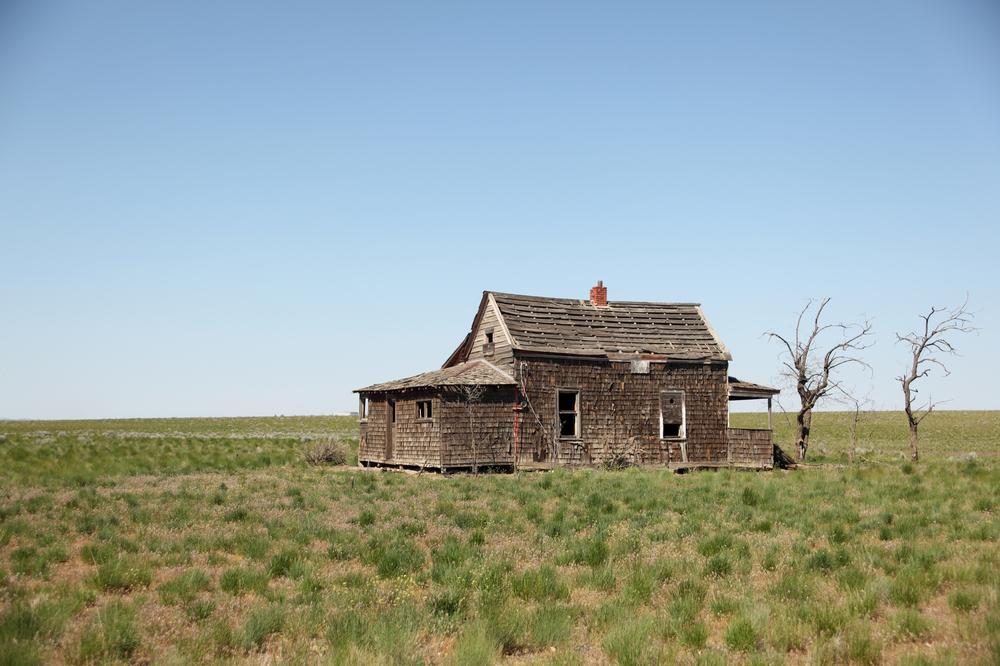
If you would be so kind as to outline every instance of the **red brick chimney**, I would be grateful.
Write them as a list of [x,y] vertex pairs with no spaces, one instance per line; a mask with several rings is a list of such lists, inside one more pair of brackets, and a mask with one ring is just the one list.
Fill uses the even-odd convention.
[[607,288],[603,286],[603,281],[599,280],[595,286],[590,289],[590,301],[592,305],[599,307],[607,306]]

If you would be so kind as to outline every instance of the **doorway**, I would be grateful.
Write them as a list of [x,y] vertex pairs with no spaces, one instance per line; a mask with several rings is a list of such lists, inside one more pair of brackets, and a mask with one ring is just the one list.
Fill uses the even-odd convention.
[[396,418],[396,401],[390,399],[388,402],[388,417],[386,421],[385,456],[385,460],[391,460],[393,456],[393,447],[394,433]]

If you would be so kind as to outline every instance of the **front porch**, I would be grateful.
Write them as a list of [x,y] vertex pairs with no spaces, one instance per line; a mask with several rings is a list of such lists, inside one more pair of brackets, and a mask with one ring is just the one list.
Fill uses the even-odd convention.
[[770,469],[774,467],[774,454],[772,408],[772,398],[781,391],[774,388],[740,380],[734,377],[729,377],[729,401],[766,400],[767,406],[767,428],[739,428],[727,427],[727,463],[731,466]]

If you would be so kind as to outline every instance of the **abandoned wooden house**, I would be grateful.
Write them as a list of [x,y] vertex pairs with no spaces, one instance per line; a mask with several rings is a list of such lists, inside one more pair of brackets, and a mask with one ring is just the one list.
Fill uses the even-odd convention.
[[[544,468],[562,465],[664,465],[674,468],[729,466],[769,468],[774,464],[771,424],[771,399],[779,390],[729,377],[730,353],[705,318],[699,304],[607,301],[607,289],[599,281],[587,299],[547,298],[485,291],[468,334],[439,370],[359,389],[360,465],[416,467],[443,471],[475,468]],[[768,408],[768,429],[729,428],[729,401],[766,399]]]

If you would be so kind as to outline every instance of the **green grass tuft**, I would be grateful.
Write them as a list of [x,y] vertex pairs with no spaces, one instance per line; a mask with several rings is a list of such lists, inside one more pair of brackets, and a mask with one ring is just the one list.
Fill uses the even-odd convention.
[[140,646],[140,636],[136,621],[136,613],[132,607],[120,601],[114,601],[99,610],[96,617],[84,631],[78,640],[77,661],[83,663],[90,663],[107,660],[129,660]]

